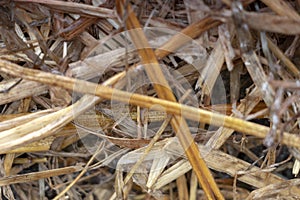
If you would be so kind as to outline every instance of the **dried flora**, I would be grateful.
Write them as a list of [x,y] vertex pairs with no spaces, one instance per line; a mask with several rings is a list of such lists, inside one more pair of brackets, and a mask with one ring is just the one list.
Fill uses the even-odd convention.
[[233,199],[298,199],[300,192],[298,176],[300,168],[300,141],[299,132],[300,124],[299,39],[300,28],[299,1],[285,0],[216,0],[132,1],[92,0],[61,1],[57,0],[11,0],[0,2],[0,180],[2,198],[11,199]]

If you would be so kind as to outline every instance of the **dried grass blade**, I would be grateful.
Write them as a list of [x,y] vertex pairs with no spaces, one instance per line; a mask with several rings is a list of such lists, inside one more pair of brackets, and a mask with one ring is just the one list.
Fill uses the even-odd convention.
[[[145,149],[142,156],[140,158],[131,169],[130,171],[125,178],[124,181],[125,185],[127,183],[134,173],[136,171],[147,155],[151,150],[151,149],[157,141],[165,129],[166,127],[169,123],[171,118],[169,116],[163,123],[159,130],[158,130],[156,134],[151,140],[147,147]],[[148,183],[147,185],[148,187],[152,186],[152,183]],[[150,179],[151,175],[149,175],[149,180]]]
[[194,172],[192,172],[190,180],[190,186],[189,195],[190,195],[189,199],[192,200],[197,200],[197,199],[198,183],[196,175]]
[[269,7],[276,13],[282,16],[286,16],[290,18],[290,19],[299,20],[300,20],[300,16],[299,15],[294,9],[289,6],[287,2],[283,0],[260,0]]
[[280,49],[280,48],[271,41],[270,38],[267,38],[268,45],[270,49],[275,55],[275,56],[283,62],[289,70],[293,73],[295,77],[300,77],[300,72],[299,70],[295,65]]
[[[277,175],[271,173],[267,170],[264,172],[261,168],[251,165],[251,164],[219,150],[215,150],[209,151],[206,147],[202,145],[198,145],[200,151],[206,155],[205,160],[208,164],[209,167],[217,171],[226,173],[234,177],[238,173],[245,172],[249,172],[239,176],[238,175],[238,180],[253,186],[257,188],[261,188],[266,186],[271,183],[279,183],[284,181],[284,179]],[[159,189],[165,185],[171,182],[183,174],[189,171],[191,167],[187,160],[182,160],[177,163],[169,168],[163,173],[155,184],[153,189]],[[169,146],[170,153],[175,150],[174,154],[178,155],[183,155],[180,149],[176,147],[177,143],[176,141]]]
[[221,42],[220,38],[216,43],[214,49],[211,53],[205,67],[202,72],[198,79],[195,88],[196,89],[202,88],[204,95],[210,96],[209,94],[211,93],[214,85],[219,75],[224,62],[225,58]]
[[94,154],[93,155],[89,160],[85,166],[84,169],[83,167],[80,173],[67,187],[54,198],[54,200],[59,200],[73,185],[78,182],[78,181],[88,170],[88,168],[91,164],[102,149],[104,145],[102,144],[104,143],[101,143]]
[[[222,127],[220,127],[209,140],[206,144],[207,147],[211,149],[219,149],[226,141],[231,135],[234,131],[234,130]],[[261,100],[260,95],[259,89],[256,86],[250,94],[249,94],[248,98],[246,98],[242,100],[240,105],[236,109],[245,115],[248,115],[260,101]],[[230,115],[236,117],[235,114]],[[248,101],[248,99],[251,99],[251,101]]]
[[29,173],[20,175],[8,176],[9,177],[0,178],[0,186],[2,186],[19,183],[37,180],[44,178],[48,178],[49,177],[63,175],[72,173],[80,171],[83,169],[81,166],[70,166],[72,167],[67,167],[49,170],[38,172]]
[[15,158],[15,154],[13,153],[8,153],[10,154],[6,154],[4,160],[3,165],[5,173],[5,176],[9,176],[11,172],[11,167],[12,169],[13,162]]
[[67,40],[69,40],[73,39],[80,34],[85,31],[86,28],[95,23],[98,21],[98,18],[91,18],[81,17],[69,25],[69,27],[65,29],[58,33],[60,35]]
[[[141,26],[133,11],[129,5],[125,5],[125,1],[118,1],[116,2],[118,14],[122,17],[128,15],[126,19],[126,26],[129,31],[132,40],[138,51],[150,80],[154,83],[154,87],[157,93],[160,98],[176,102],[176,99],[172,92],[170,87],[167,81],[164,76],[153,50],[151,48],[141,28]],[[210,199],[224,199],[224,198],[214,180],[214,179],[204,161],[200,155],[200,153],[195,143],[192,138],[191,134],[185,119],[180,116],[174,116],[171,120],[171,124],[177,135],[180,141],[182,146],[185,150],[188,158],[191,163],[201,185],[206,195]]]
[[[251,192],[249,196],[248,196],[246,200],[252,200],[269,199],[273,199],[277,198],[278,199],[284,199],[286,198],[297,199],[300,197],[299,192],[300,179],[293,179],[289,180],[286,180],[279,183],[276,182],[268,185],[262,188],[257,189]],[[287,187],[289,192],[288,191],[288,196],[287,193]]]
[[64,13],[66,12],[79,14],[83,16],[90,16],[104,18],[115,18],[114,11],[110,9],[97,7],[85,4],[70,2],[64,2],[56,0],[50,0],[52,1],[44,0],[14,0],[14,2],[19,3],[37,3],[42,4],[49,7],[53,9]]
[[166,56],[170,53],[181,47],[204,32],[208,30],[221,24],[222,22],[219,21],[210,17],[206,17],[201,20],[190,25],[186,28],[182,30],[179,34],[177,34],[173,37],[161,47],[155,50],[155,53],[158,59],[160,59]]
[[183,175],[181,176],[176,179],[176,183],[179,197],[178,196],[179,200],[181,200],[189,199],[189,197],[187,185],[187,180],[185,176],[186,175]]
[[[0,93],[0,105],[8,103],[25,98],[31,96],[35,95],[39,95],[47,92],[48,88],[48,86],[35,82],[31,81],[23,80],[21,82],[7,92],[4,92]],[[2,81],[5,83],[0,84],[0,85],[4,84],[8,84],[12,81]]]
[[272,106],[273,100],[275,93],[273,89],[269,83],[266,75],[259,59],[255,52],[252,48],[252,37],[249,28],[245,23],[246,16],[242,6],[240,2],[234,1],[232,4],[233,21],[236,28],[240,46],[241,56],[246,67],[254,83],[259,89],[267,106]]
[[282,16],[278,16],[264,13],[263,14],[259,14],[252,12],[245,12],[245,21],[251,28],[263,31],[286,34],[287,35],[298,35],[300,32],[300,19],[297,20]]
[[50,136],[45,138],[44,138],[28,144],[27,145],[23,145],[18,148],[5,152],[6,153],[19,153],[36,152],[44,152],[50,150],[52,144],[55,138],[54,136]]
[[[150,108],[155,105],[159,105],[165,108],[168,113],[176,115],[181,115],[188,119],[217,126],[223,126],[241,132],[261,138],[264,138],[270,129],[268,127],[257,124],[240,119],[210,112],[205,110],[168,101],[151,97],[126,92],[115,89],[109,87],[67,77],[56,75],[53,74],[31,69],[27,69],[6,61],[0,60],[0,71],[4,72],[11,75],[16,76],[50,85],[54,85],[78,92],[93,95],[107,99],[111,99],[113,94],[113,97],[119,101],[143,107]],[[300,136],[294,135],[284,132],[282,136],[281,142],[289,146],[300,147]],[[3,140],[0,140],[0,153],[15,147],[9,145],[11,141],[5,141],[5,137]],[[86,103],[75,109],[80,108],[80,111],[87,109],[91,106],[86,104]],[[272,80],[272,84],[276,86],[276,82]],[[88,99],[89,95],[86,95],[85,98]],[[294,86],[299,88],[296,83]],[[279,84],[283,85],[279,80]],[[14,131],[10,134],[14,135]],[[155,109],[159,109],[157,106]],[[99,99],[94,97],[93,97],[95,99]]]

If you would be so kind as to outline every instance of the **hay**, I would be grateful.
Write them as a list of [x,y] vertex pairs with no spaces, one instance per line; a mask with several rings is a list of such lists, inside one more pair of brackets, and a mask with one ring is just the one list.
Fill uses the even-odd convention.
[[8,199],[212,199],[296,199],[300,197],[300,189],[297,177],[299,170],[299,150],[300,146],[299,127],[299,36],[300,30],[299,1],[266,0],[258,1],[196,1],[192,0],[178,1],[74,1],[15,0],[0,2],[0,46],[0,103],[1,107],[0,126],[0,177],[1,195]]

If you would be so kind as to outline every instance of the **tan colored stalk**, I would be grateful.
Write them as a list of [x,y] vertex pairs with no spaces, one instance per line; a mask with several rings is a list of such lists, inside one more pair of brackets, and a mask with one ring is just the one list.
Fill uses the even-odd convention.
[[270,50],[274,53],[277,58],[281,60],[292,73],[297,77],[299,77],[300,76],[300,72],[298,68],[297,68],[293,62],[291,62],[289,58],[282,52],[280,48],[271,41],[270,38],[267,37],[268,47],[269,45]]
[[70,166],[72,167],[67,167],[49,170],[37,172],[29,173],[25,174],[17,175],[6,177],[0,178],[0,186],[11,185],[11,184],[22,183],[51,177],[56,176],[62,175],[69,174],[80,171],[84,168],[80,166]]
[[50,7],[55,10],[60,11],[66,12],[79,14],[83,16],[87,16],[103,18],[114,18],[115,16],[113,10],[101,7],[98,7],[80,3],[70,2],[64,2],[56,0],[50,0],[52,1],[44,0],[14,0],[14,2],[19,3],[27,3],[29,4],[33,3],[37,3]]
[[[119,16],[122,18],[126,17],[126,27],[129,31],[132,40],[141,58],[141,61],[157,93],[159,98],[165,99],[176,103],[176,99],[166,79],[165,78],[154,52],[150,46],[139,22],[132,9],[130,5],[125,5],[125,1],[116,1],[116,5]],[[206,195],[208,199],[224,199],[214,179],[202,157],[196,144],[193,139],[188,126],[184,118],[180,115],[175,115],[171,120],[171,124],[191,164]]]
[[167,42],[161,47],[155,50],[155,56],[156,54],[158,60],[165,57],[166,56],[170,53],[176,51],[174,50],[178,49],[193,39],[197,37],[202,33],[205,31],[217,26],[221,24],[221,22],[214,19],[210,17],[206,17],[199,21],[190,25],[186,28],[181,31],[180,33],[175,35]]
[[[146,96],[122,91],[108,87],[81,80],[71,78],[31,69],[24,68],[16,64],[4,60],[0,60],[0,71],[4,72],[11,75],[21,77],[25,79],[31,80],[50,85],[58,86],[76,92],[94,95],[106,99],[110,99],[113,97],[119,101],[147,108],[151,108],[155,105],[159,105],[162,107],[153,107],[156,109],[164,108],[166,112],[176,115],[181,115],[187,119],[217,126],[222,126],[233,129],[240,132],[255,136],[259,138],[264,138],[270,129],[267,127],[237,118],[215,113],[201,109],[169,101]],[[0,135],[0,153],[7,151],[7,145],[15,141],[11,141],[8,137],[9,135],[22,134],[22,132],[18,132],[18,127],[6,131],[2,131]],[[280,141],[287,146],[300,147],[300,136],[294,135],[284,132]]]
[[284,16],[286,16],[290,18],[291,19],[298,21],[300,20],[300,17],[298,13],[292,8],[291,7],[286,1],[282,0],[260,0],[269,7],[276,13],[279,15]]

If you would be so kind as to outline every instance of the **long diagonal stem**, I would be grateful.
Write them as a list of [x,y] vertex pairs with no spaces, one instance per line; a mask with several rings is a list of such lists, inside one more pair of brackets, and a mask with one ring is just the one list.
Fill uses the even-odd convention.
[[[150,46],[140,24],[131,7],[129,3],[125,7],[125,0],[117,0],[116,3],[117,10],[120,17],[127,16],[125,20],[126,24],[126,27],[129,31],[132,40],[141,58],[142,64],[144,65],[146,72],[150,79],[153,84],[154,88],[157,93],[159,98],[171,101],[176,103],[176,99],[164,75],[158,62],[154,52]],[[184,149],[193,169],[194,170],[201,185],[208,199],[224,199],[209,169],[203,159],[196,144],[193,139],[188,126],[184,118],[180,115],[175,115],[171,120],[171,125],[177,136],[183,148]]]

